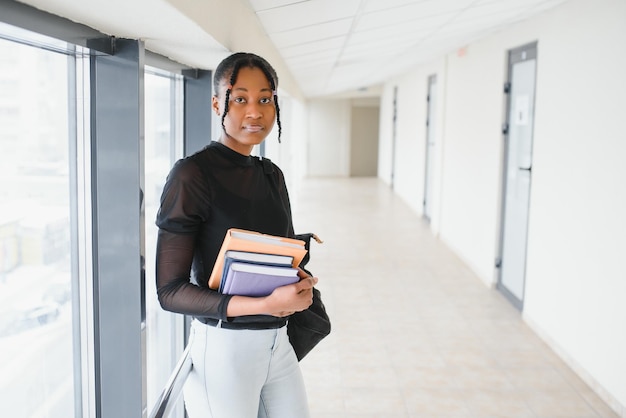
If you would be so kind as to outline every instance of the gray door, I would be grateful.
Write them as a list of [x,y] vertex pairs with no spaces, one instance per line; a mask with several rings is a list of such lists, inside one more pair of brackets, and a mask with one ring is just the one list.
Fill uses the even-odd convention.
[[396,149],[397,113],[397,105],[398,87],[395,85],[393,93],[393,100],[392,133],[392,137],[391,162],[391,166],[390,185],[392,189],[394,188],[395,176],[395,157]]
[[431,75],[428,79],[427,114],[427,122],[425,160],[425,180],[424,187],[423,210],[423,215],[426,220],[430,221],[432,213],[432,207],[433,175],[435,148],[435,129],[436,123],[435,114],[437,101],[436,92],[436,88],[437,82],[436,75]]
[[507,119],[503,129],[505,144],[501,237],[499,262],[497,264],[500,268],[498,287],[519,310],[523,309],[525,281],[527,240],[530,192],[531,187],[535,84],[537,57],[537,47],[535,43],[509,51],[508,81],[505,86],[505,93],[508,99]]

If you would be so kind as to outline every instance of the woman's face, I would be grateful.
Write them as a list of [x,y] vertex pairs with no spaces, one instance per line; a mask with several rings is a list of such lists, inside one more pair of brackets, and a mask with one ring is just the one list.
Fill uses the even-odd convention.
[[[239,71],[236,82],[232,87],[229,99],[228,111],[224,120],[225,133],[221,136],[220,141],[230,148],[244,155],[249,155],[254,145],[261,143],[272,129],[275,121],[276,112],[273,93],[269,82],[262,70],[258,68],[242,67]],[[217,97],[213,95],[212,106],[214,111],[221,118],[224,111],[224,103],[226,92],[228,88],[228,80],[221,80]]]

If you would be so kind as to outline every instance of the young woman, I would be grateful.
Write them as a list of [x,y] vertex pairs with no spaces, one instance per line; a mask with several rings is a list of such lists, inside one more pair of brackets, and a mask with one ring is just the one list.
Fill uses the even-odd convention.
[[157,248],[157,289],[159,301],[164,309],[193,316],[190,340],[193,368],[184,389],[185,404],[190,418],[304,418],[309,416],[306,395],[298,362],[286,332],[286,323],[290,314],[307,309],[312,304],[312,288],[318,281],[301,270],[299,283],[277,288],[270,296],[255,298],[222,294],[209,288],[207,282],[227,230],[231,228],[240,228],[278,236],[294,237],[290,205],[284,178],[280,169],[271,162],[250,155],[253,147],[263,141],[277,121],[280,135],[279,109],[276,92],[278,80],[275,70],[265,59],[251,53],[235,53],[224,60],[215,70],[212,109],[220,117],[222,126],[221,136],[199,152],[176,163],[167,178],[156,223],[159,228]]

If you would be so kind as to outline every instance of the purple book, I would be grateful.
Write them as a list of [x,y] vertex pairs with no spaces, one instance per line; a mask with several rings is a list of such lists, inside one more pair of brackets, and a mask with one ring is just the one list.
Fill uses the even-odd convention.
[[297,274],[298,269],[290,267],[270,266],[268,265],[232,262],[226,275],[223,291],[222,293],[227,294],[258,297],[269,295],[277,287],[295,283],[300,280]]

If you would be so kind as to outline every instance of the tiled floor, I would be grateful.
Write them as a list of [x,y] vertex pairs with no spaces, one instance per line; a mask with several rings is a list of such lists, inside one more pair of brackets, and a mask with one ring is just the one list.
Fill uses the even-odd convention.
[[427,225],[382,183],[374,179],[318,179],[303,181],[292,194],[296,232],[315,232],[325,241],[323,245],[313,244],[309,267],[320,279],[319,287],[333,323],[333,332],[302,362],[313,418],[520,417],[578,418],[617,417],[523,322],[519,313],[498,291],[488,288],[445,246],[430,233]]

